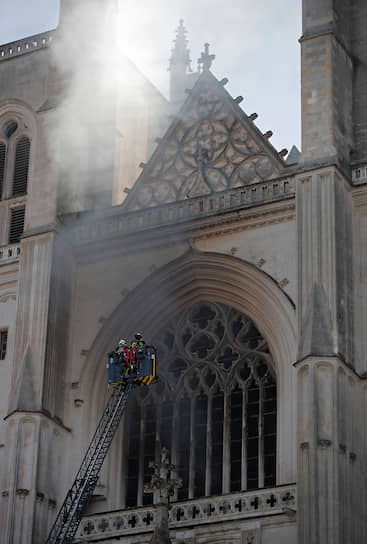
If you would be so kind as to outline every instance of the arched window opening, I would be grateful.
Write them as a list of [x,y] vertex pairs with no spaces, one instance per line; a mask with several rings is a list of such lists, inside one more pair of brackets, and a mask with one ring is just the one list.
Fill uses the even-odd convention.
[[2,199],[3,195],[4,178],[5,172],[5,167],[6,151],[6,147],[5,143],[1,142],[0,143],[0,199]]
[[9,229],[9,244],[18,243],[23,232],[24,228],[25,212],[25,208],[19,208],[17,209],[12,209],[11,212],[10,222]]
[[150,478],[149,462],[157,462],[161,447],[165,446],[169,451],[183,485],[176,493],[175,501],[276,485],[276,382],[272,359],[267,343],[249,317],[221,303],[199,302],[174,318],[166,328],[158,334],[155,343],[158,349],[160,382],[150,388],[135,391],[133,407],[129,407],[126,417],[130,424],[128,436],[127,457],[124,464],[126,487],[126,506],[134,506],[151,503],[153,496],[144,494],[144,484]]
[[17,143],[16,148],[15,154],[14,173],[13,181],[12,196],[18,196],[26,194],[27,190],[28,174],[29,167],[30,149],[30,139],[24,135]]

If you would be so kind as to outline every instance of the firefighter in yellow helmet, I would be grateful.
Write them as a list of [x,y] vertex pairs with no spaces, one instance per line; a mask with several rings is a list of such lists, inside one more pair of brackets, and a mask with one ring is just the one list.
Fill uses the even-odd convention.
[[132,342],[131,347],[136,349],[135,350],[139,353],[142,353],[144,350],[145,342],[143,339],[141,334],[140,333],[136,333],[135,336],[135,341]]

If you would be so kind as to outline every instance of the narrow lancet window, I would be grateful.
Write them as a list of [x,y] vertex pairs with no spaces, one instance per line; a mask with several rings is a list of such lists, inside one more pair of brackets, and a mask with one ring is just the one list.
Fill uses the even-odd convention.
[[23,232],[24,228],[25,208],[21,208],[17,209],[12,209],[11,212],[10,222],[9,229],[9,244],[18,243]]
[[3,189],[4,183],[5,167],[6,151],[6,147],[5,143],[1,142],[0,143],[0,199],[4,198],[3,197]]
[[30,148],[30,140],[28,137],[24,136],[20,138],[16,145],[13,183],[12,196],[18,196],[23,195],[27,193],[28,173],[29,168]]

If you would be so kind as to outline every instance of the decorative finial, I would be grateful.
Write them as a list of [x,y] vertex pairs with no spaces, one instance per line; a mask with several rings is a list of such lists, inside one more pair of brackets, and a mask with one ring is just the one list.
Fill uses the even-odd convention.
[[187,31],[183,23],[183,19],[180,19],[178,27],[176,31],[176,38],[174,41],[174,46],[170,60],[169,69],[171,72],[173,68],[178,66],[186,72],[192,72],[191,65],[190,52],[187,46],[188,42],[186,37]]
[[201,72],[205,72],[209,71],[213,61],[214,60],[216,56],[213,54],[209,54],[209,43],[205,43],[204,46],[204,52],[201,53],[201,57],[198,60],[198,71]]

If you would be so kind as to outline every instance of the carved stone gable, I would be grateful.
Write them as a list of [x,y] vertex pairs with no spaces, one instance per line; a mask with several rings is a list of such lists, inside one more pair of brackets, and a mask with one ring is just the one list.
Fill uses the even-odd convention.
[[204,195],[220,192],[230,188],[244,186],[279,177],[285,164],[276,151],[243,111],[211,73],[207,72],[202,74],[189,96],[178,117],[174,121],[143,171],[125,202],[125,207],[130,210],[141,209]]

